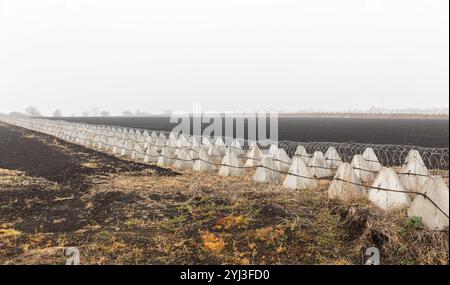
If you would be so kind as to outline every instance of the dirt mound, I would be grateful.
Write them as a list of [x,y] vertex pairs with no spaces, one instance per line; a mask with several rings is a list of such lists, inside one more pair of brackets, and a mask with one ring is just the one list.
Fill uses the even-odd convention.
[[275,218],[283,218],[290,217],[292,214],[290,212],[280,205],[274,204],[267,204],[262,206],[258,214],[262,217],[274,219]]

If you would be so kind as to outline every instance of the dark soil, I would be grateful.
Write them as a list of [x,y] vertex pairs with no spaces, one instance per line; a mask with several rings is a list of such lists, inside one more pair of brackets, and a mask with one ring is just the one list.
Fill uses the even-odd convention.
[[[141,171],[145,169],[153,169],[160,175],[174,175],[170,170],[138,163],[130,162],[126,162],[109,155],[101,153],[73,144],[68,144],[52,137],[15,127],[10,126],[0,125],[0,168],[15,169],[23,171],[33,176],[39,176],[51,181],[63,184],[71,183],[78,187],[83,188],[85,181],[76,181],[81,177],[83,180],[86,176],[99,175],[105,175],[109,173],[113,173],[133,171]],[[90,162],[92,161],[98,162],[102,167],[100,168],[88,168],[81,166],[85,162]],[[59,148],[60,145],[69,146],[70,156],[67,152],[67,149]]]
[[[112,156],[96,152],[77,145],[64,143],[52,137],[0,123],[0,168],[22,171],[28,176],[39,177],[56,184],[12,185],[12,189],[1,189],[0,200],[0,220],[17,220],[16,227],[20,231],[32,233],[39,232],[70,232],[82,228],[90,222],[102,220],[110,213],[110,209],[114,203],[130,203],[134,201],[132,195],[124,195],[120,193],[98,193],[91,202],[95,205],[91,211],[86,211],[86,201],[81,198],[91,185],[93,179],[107,179],[111,174],[126,172],[139,172],[145,170],[153,170],[156,175],[175,175],[172,171],[153,166],[120,160]],[[98,167],[86,167],[82,164],[95,162]]]

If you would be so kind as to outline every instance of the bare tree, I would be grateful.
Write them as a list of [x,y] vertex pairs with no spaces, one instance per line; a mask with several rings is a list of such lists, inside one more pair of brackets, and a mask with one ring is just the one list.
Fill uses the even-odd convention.
[[101,117],[109,117],[110,115],[111,114],[107,111],[101,111],[100,114]]
[[83,113],[82,111],[82,116],[85,117],[89,117],[90,113],[88,111],[84,111]]
[[32,117],[40,117],[42,116],[38,109],[36,107],[32,106],[28,106],[25,110],[26,114],[27,114]]
[[53,112],[53,117],[62,117],[62,113],[60,109],[58,109]]
[[121,114],[124,116],[133,116],[133,113],[131,111],[127,110],[128,111],[125,111]]

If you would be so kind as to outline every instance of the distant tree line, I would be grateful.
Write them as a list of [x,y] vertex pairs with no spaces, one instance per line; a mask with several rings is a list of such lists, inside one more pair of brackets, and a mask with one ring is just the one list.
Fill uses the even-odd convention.
[[[432,118],[439,116],[439,117],[448,118],[449,112],[448,108],[415,109],[385,109],[372,107],[368,110],[364,111],[357,110],[341,111],[340,112],[326,111],[302,110],[294,112],[280,111],[279,116],[320,117],[352,117],[356,118],[361,117],[378,117],[395,118],[399,117],[404,118],[413,118],[417,117]],[[29,106],[25,108],[24,112],[19,112],[15,111],[8,114],[4,114],[0,113],[0,115],[6,115],[18,117],[43,117],[42,113],[34,106]],[[110,112],[93,107],[89,110],[83,111],[80,115],[84,117],[107,117],[111,116]],[[123,111],[121,115],[127,117],[142,117],[151,116],[152,114],[143,111],[139,110],[133,111],[127,110]],[[61,109],[57,109],[52,113],[52,117],[65,117]],[[170,110],[165,110],[162,114],[167,116],[174,112]],[[78,116],[75,114],[69,114],[73,117]]]

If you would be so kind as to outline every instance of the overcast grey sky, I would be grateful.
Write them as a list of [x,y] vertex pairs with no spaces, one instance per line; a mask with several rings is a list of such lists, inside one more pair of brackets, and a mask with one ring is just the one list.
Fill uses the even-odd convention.
[[34,105],[47,115],[59,107],[64,114],[79,113],[95,106],[118,114],[127,109],[160,112],[167,109],[190,111],[194,102],[202,103],[203,109],[216,111],[270,109],[284,110],[315,109],[335,110],[366,109],[372,106],[391,108],[415,108],[448,107],[449,78],[449,0],[308,0],[304,1],[262,0],[165,0],[161,1],[73,0],[0,0],[0,112],[22,110],[28,105]]

